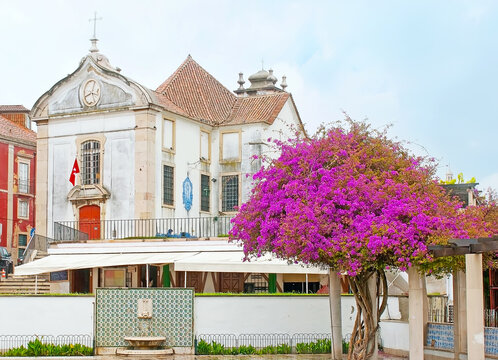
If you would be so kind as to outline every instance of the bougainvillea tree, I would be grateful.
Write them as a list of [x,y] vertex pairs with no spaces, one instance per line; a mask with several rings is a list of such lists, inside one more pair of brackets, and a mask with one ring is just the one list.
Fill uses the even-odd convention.
[[[349,347],[349,359],[367,359],[375,352],[375,336],[380,316],[386,305],[387,297],[386,268],[394,267],[403,270],[415,265],[432,261],[428,248],[429,244],[444,243],[449,237],[465,237],[467,232],[456,223],[460,205],[448,197],[433,178],[435,165],[428,160],[413,156],[399,143],[388,139],[385,133],[371,130],[367,124],[348,120],[340,127],[323,128],[312,138],[300,138],[286,142],[274,141],[281,151],[281,155],[267,163],[254,177],[255,182],[250,199],[241,206],[235,219],[231,237],[242,240],[247,258],[269,252],[289,261],[328,267],[347,275],[357,303],[357,316]],[[373,300],[366,283],[372,278],[376,278],[376,296]]]

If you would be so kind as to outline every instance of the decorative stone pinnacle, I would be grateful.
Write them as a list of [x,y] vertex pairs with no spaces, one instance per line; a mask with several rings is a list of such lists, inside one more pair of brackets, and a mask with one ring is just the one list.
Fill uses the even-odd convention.
[[239,74],[239,80],[236,82],[240,85],[239,86],[238,90],[244,90],[244,86],[243,85],[245,82],[243,78],[243,74],[241,71]]
[[285,90],[288,85],[287,86],[286,78],[285,74],[283,77],[282,75],[282,79],[281,86],[282,90],[287,91]]
[[267,79],[273,83],[274,86],[278,80],[273,74],[273,69],[269,69],[269,75]]

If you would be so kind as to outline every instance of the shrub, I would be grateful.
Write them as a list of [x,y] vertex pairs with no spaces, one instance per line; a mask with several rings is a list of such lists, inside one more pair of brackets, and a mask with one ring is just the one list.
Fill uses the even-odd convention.
[[10,349],[0,356],[7,357],[24,357],[31,356],[29,357],[48,356],[89,356],[93,355],[93,348],[78,344],[55,345],[50,343],[46,344],[39,339],[37,339],[28,343],[27,347],[22,346]]

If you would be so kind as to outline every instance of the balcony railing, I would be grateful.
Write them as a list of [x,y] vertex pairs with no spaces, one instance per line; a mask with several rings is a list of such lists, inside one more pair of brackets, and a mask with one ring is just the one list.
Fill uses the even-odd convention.
[[17,185],[17,193],[22,194],[31,194],[31,195],[35,193],[35,183],[32,179],[31,181],[17,180],[15,185]]
[[36,255],[46,255],[49,244],[54,240],[37,234],[33,234],[35,235],[31,236],[22,256],[19,260],[23,264],[29,263],[35,259]]
[[54,223],[54,237],[55,241],[78,241],[92,239],[102,240],[121,239],[148,238],[201,238],[226,237],[232,227],[231,220],[234,216],[220,216],[216,217],[200,217],[178,218],[148,219],[136,219],[89,221],[60,221]]

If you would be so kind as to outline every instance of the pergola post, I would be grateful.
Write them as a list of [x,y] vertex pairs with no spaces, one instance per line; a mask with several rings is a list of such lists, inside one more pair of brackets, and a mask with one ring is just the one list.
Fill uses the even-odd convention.
[[[374,323],[374,327],[378,326],[378,309],[379,303],[378,305],[377,286],[377,272],[375,272],[368,281],[368,288],[372,302],[372,316]],[[376,331],[374,338],[374,352],[368,360],[378,360],[378,335]]]
[[333,344],[332,349],[332,359],[337,360],[342,360],[342,325],[341,302],[341,289],[340,274],[339,276],[336,270],[330,269],[329,272],[329,296],[330,310],[332,330],[332,340]]
[[423,279],[419,274],[416,267],[412,267],[408,269],[409,285],[409,356],[410,360],[423,360],[424,358],[424,294]]
[[466,264],[466,296],[467,308],[473,310],[467,312],[467,345],[468,351],[467,358],[474,360],[485,360],[484,341],[484,322],[483,287],[482,264],[482,254],[465,254]]
[[466,353],[467,349],[467,340],[466,321],[467,317],[466,306],[466,284],[465,273],[462,271],[455,271],[453,274],[453,309],[454,331],[454,358],[458,360],[461,353]]

